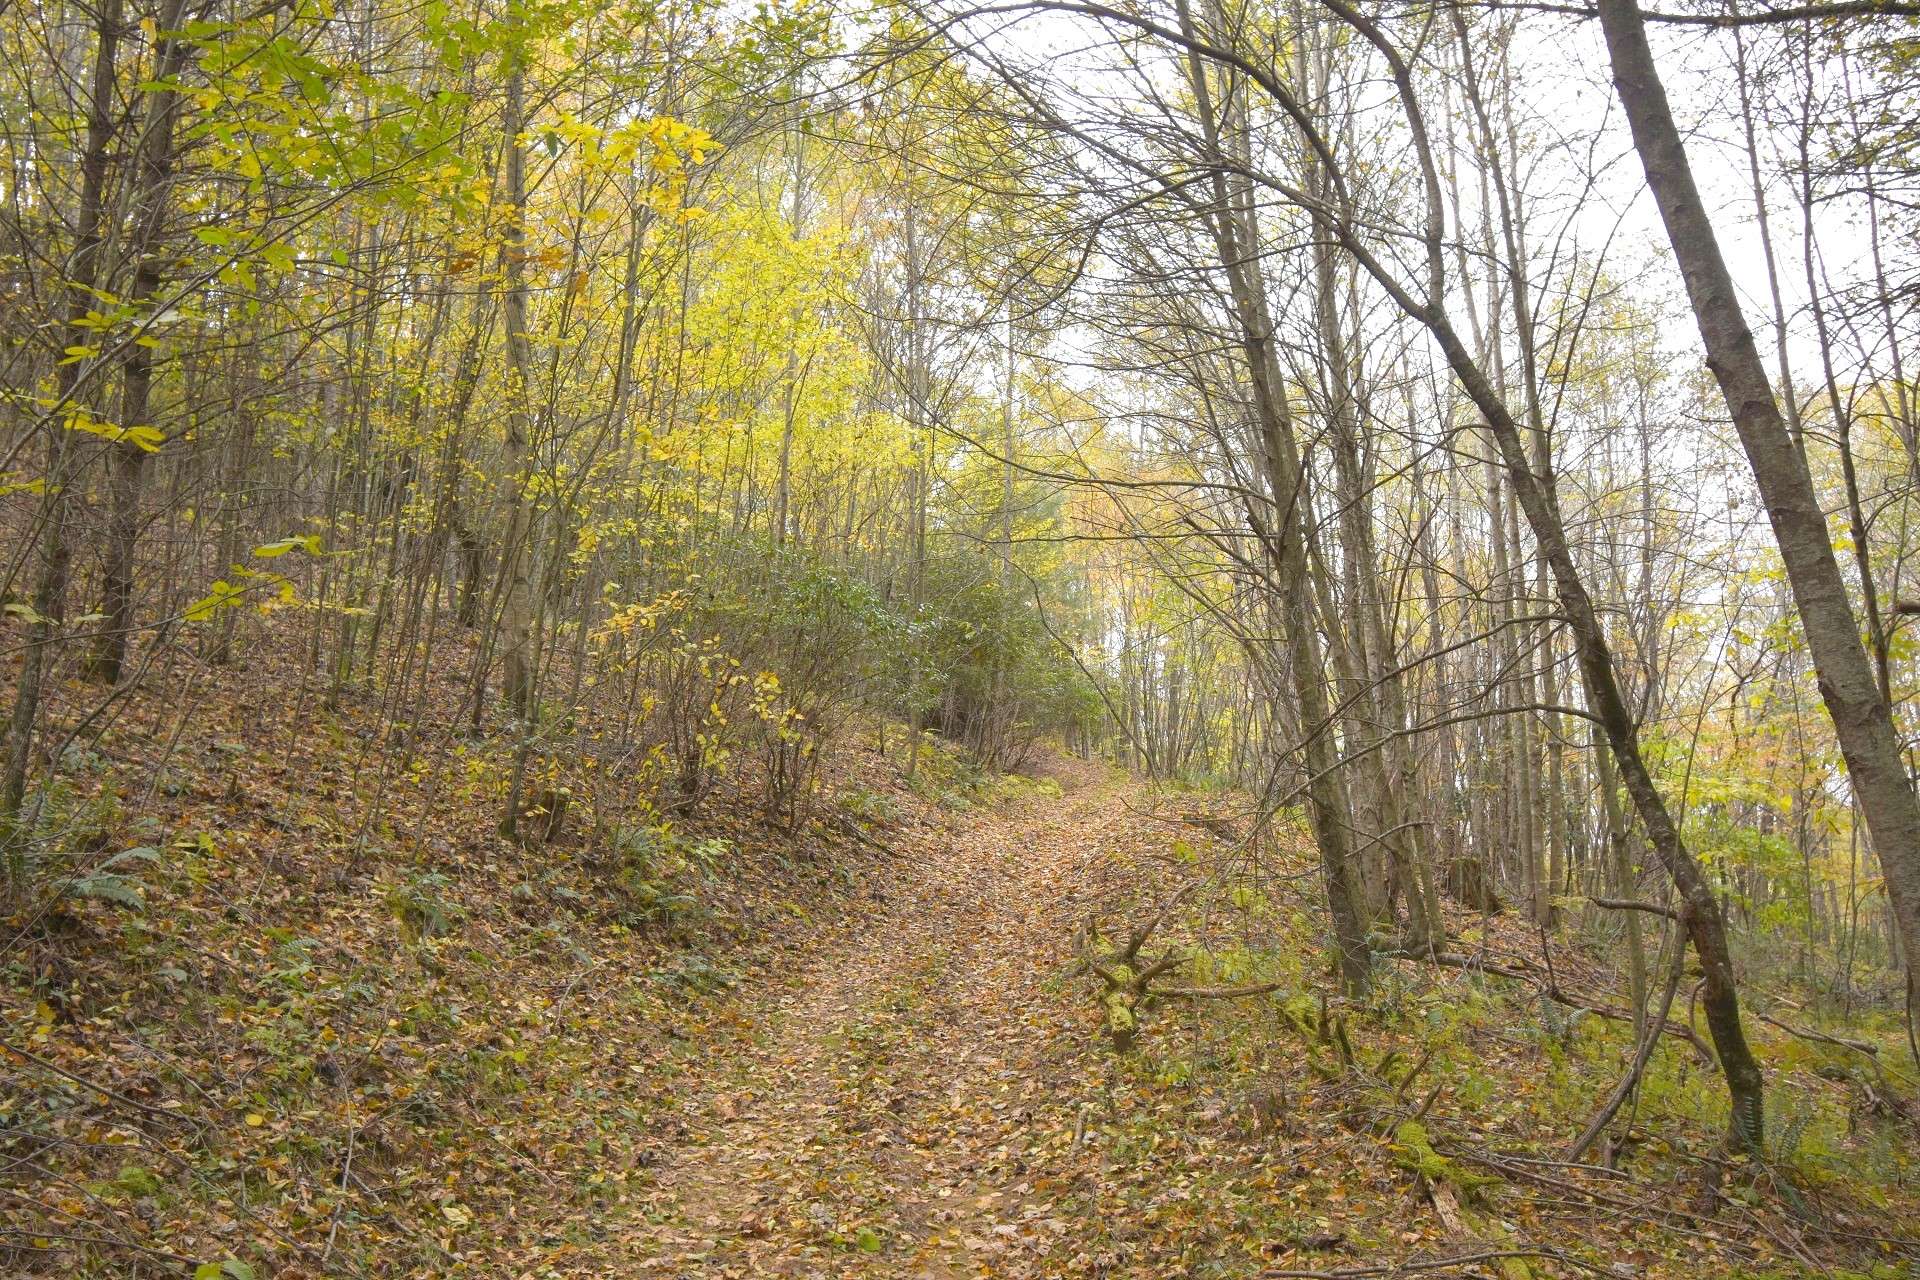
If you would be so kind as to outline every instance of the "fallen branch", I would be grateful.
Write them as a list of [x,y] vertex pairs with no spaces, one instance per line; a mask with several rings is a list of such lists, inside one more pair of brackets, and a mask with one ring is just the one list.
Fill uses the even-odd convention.
[[[49,1244],[41,1244],[40,1241],[85,1245],[102,1248],[125,1250],[187,1267],[196,1266],[195,1259],[131,1240],[107,1236],[54,1232],[38,1229],[0,1227],[0,1238],[6,1238],[0,1247],[11,1252],[53,1253],[57,1251]],[[26,1242],[13,1242],[16,1237]]]
[[1610,1123],[1641,1080],[1654,1047],[1661,1038],[1658,1029],[1664,1026],[1684,970],[1687,949],[1684,939],[1676,938],[1667,982],[1664,989],[1658,1014],[1638,1044],[1629,1070],[1563,1157],[1570,1163],[1579,1162],[1594,1142]]
[[1189,964],[1196,957],[1173,948],[1153,958],[1142,954],[1148,942],[1175,909],[1201,886],[1193,881],[1172,894],[1153,915],[1130,930],[1123,941],[1113,945],[1102,940],[1097,919],[1090,917],[1075,931],[1072,946],[1076,959],[1072,972],[1092,975],[1105,987],[1100,999],[1106,1011],[1106,1029],[1117,1052],[1129,1051],[1138,1032],[1140,1015],[1160,999],[1230,999],[1263,995],[1282,989],[1284,983],[1272,982],[1216,987],[1177,986],[1155,987],[1155,981]]
[[1453,1269],[1502,1260],[1536,1258],[1548,1259],[1595,1274],[1605,1274],[1600,1268],[1572,1257],[1563,1250],[1548,1246],[1535,1246],[1484,1250],[1438,1258],[1410,1260],[1396,1263],[1373,1264],[1328,1270],[1269,1269],[1259,1274],[1272,1280],[1361,1280],[1366,1277],[1394,1276],[1412,1273]]
[[1879,1046],[1863,1041],[1850,1039],[1808,1029],[1796,1027],[1757,1010],[1753,1010],[1753,1015],[1759,1020],[1801,1039],[1841,1047],[1861,1053],[1878,1062]]
[[1242,837],[1230,821],[1214,815],[1198,812],[1191,812],[1178,815],[1182,823],[1200,828],[1219,839],[1231,843],[1239,843]]
[[1148,939],[1165,921],[1172,911],[1194,893],[1199,887],[1199,882],[1190,882],[1174,893],[1153,917],[1133,930],[1122,952],[1125,959],[1130,962],[1135,958]]
[[1197,988],[1160,988],[1153,991],[1152,995],[1157,998],[1214,999],[1244,998],[1270,993],[1283,989],[1287,984],[1278,981],[1229,987]]
[[[1506,966],[1440,951],[1418,952],[1403,950],[1374,951],[1376,957],[1425,962],[1469,972],[1482,972],[1528,983],[1554,1002],[1570,1008],[1582,1009],[1597,1016],[1616,1021],[1631,1022],[1635,1019],[1628,1011],[1586,999],[1567,992],[1551,981],[1541,982],[1537,971]],[[1704,1064],[1717,1065],[1717,1059],[1701,1036],[1687,1025],[1669,1020],[1662,1022],[1662,1032],[1687,1040]]]
[[0,1050],[9,1053],[65,1078],[103,1097],[152,1116],[191,1129],[199,1128],[190,1118],[168,1110],[145,1103],[92,1081],[37,1055],[6,1042],[0,1042]]
[[1610,910],[1636,911],[1659,915],[1676,921],[1680,920],[1680,913],[1676,909],[1660,904],[1636,900],[1610,899],[1590,896],[1589,901],[1595,905]]
[[[1754,1009],[1752,1014],[1759,1020],[1802,1040],[1829,1045],[1858,1053],[1865,1057],[1880,1086],[1887,1094],[1886,1102],[1889,1109],[1913,1121],[1920,1122],[1920,1104],[1902,1097],[1895,1084],[1896,1079],[1906,1084],[1913,1083],[1910,1078],[1888,1066],[1880,1059],[1878,1046],[1869,1042],[1851,1039],[1792,1025]],[[1872,1091],[1869,1086],[1868,1092],[1871,1099]]]
[[893,856],[899,856],[894,848],[875,838],[863,830],[847,815],[836,812],[830,815],[835,829],[857,842],[878,852]]

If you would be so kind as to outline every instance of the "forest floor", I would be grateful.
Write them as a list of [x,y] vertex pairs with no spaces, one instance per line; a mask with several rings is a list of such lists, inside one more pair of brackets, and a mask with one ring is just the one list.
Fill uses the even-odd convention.
[[[500,746],[450,732],[412,736],[396,769],[371,753],[381,706],[225,681],[203,690],[135,695],[97,757],[66,762],[58,819],[105,850],[139,838],[162,856],[124,866],[140,909],[96,896],[63,899],[9,925],[0,996],[0,1272],[20,1275],[298,1280],[323,1276],[1058,1278],[1448,1275],[1500,1277],[1911,1276],[1920,1261],[1920,1173],[1910,1079],[1888,1033],[1880,1060],[1756,1023],[1775,1129],[1763,1160],[1721,1152],[1719,1077],[1676,1036],[1656,1058],[1616,1169],[1560,1158],[1631,1052],[1624,1027],[1540,997],[1547,981],[1602,1007],[1618,997],[1606,952],[1573,935],[1551,949],[1513,917],[1452,919],[1455,944],[1519,978],[1386,960],[1366,1002],[1327,1000],[1313,857],[1297,834],[1238,840],[1228,799],[1157,789],[1102,766],[1049,755],[1027,777],[985,778],[930,741],[912,779],[865,725],[840,748],[812,822],[786,833],[757,817],[747,779],[712,797],[699,817],[639,828],[644,840],[595,834],[638,816],[580,817],[557,843],[519,847],[492,832]],[[1182,949],[1189,984],[1274,983],[1261,998],[1170,1002],[1146,1012],[1132,1052],[1114,1051],[1092,981],[1075,971],[1076,933],[1091,920],[1110,938],[1154,917],[1188,886],[1147,950]],[[418,723],[460,724],[457,669],[415,715]]]

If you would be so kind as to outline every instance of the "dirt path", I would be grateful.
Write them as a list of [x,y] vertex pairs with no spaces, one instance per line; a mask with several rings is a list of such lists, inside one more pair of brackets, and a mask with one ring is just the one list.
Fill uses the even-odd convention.
[[661,1163],[644,1215],[650,1225],[630,1274],[957,1277],[1009,1270],[1061,1247],[1070,1224],[1047,1213],[1055,1188],[1036,1175],[1075,1139],[1077,1097],[1048,1079],[1055,1038],[1087,1036],[1061,1006],[1073,997],[1052,981],[1065,958],[1076,875],[1127,815],[1112,785],[1091,772],[1062,776],[1063,797],[1022,800],[1005,813],[968,815],[950,840],[931,841],[903,864],[887,910],[847,943],[819,955],[781,991],[741,1008],[747,1034],[716,1046],[694,1073],[698,1095],[686,1116],[687,1134]]

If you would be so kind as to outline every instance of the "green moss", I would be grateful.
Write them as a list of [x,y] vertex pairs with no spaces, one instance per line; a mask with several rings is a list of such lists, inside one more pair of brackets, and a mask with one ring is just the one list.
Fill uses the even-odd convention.
[[1458,1163],[1440,1154],[1434,1149],[1425,1126],[1418,1121],[1408,1120],[1397,1124],[1391,1149],[1396,1164],[1434,1183],[1450,1186],[1469,1200],[1483,1200],[1488,1189],[1501,1184],[1497,1177],[1465,1171]]

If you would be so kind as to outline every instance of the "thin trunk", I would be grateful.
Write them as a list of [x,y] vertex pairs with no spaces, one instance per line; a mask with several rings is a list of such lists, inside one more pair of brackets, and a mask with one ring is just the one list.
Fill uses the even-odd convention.
[[[40,507],[40,568],[32,598],[32,611],[8,729],[5,772],[0,779],[0,827],[4,827],[6,867],[17,891],[25,875],[25,854],[21,815],[43,685],[62,621],[72,553],[68,535],[73,464],[72,435],[62,416],[48,421],[43,500]],[[121,0],[104,0],[97,13],[95,50],[88,97],[86,139],[80,164],[81,188],[74,220],[74,248],[66,264],[64,348],[91,348],[97,337],[83,322],[96,304],[95,289],[103,240],[103,196],[115,129],[115,84],[122,9]],[[58,367],[58,401],[68,403],[79,384],[82,361],[71,359]]]
[[530,385],[532,359],[528,331],[525,157],[520,135],[524,125],[524,75],[516,54],[506,76],[503,124],[505,147],[506,224],[502,252],[504,282],[503,314],[507,355],[508,407],[500,481],[500,497],[507,514],[499,621],[507,703],[514,718],[524,724],[532,710],[532,605],[529,568],[531,519],[524,491],[530,465]]
[[[158,18],[153,80],[157,86],[146,95],[148,118],[136,148],[134,213],[135,229],[130,251],[137,265],[128,303],[139,314],[151,307],[164,277],[159,243],[164,227],[174,159],[173,135],[179,95],[168,87],[183,69],[191,46],[174,35],[181,25],[186,0],[168,0]],[[115,446],[111,463],[111,500],[99,635],[88,665],[89,675],[109,685],[120,682],[134,626],[134,582],[147,449],[123,440]],[[130,348],[123,367],[121,426],[148,426],[154,360],[150,346],[137,343]]]
[[499,494],[508,516],[501,573],[498,631],[504,666],[504,693],[518,739],[500,823],[502,834],[517,836],[521,789],[533,732],[535,662],[530,571],[531,515],[525,492],[531,464],[530,419],[532,356],[528,337],[525,157],[520,135],[524,125],[523,51],[510,51],[503,109],[507,224],[502,249],[505,283],[503,313],[507,354],[508,407]]
[[[1187,68],[1212,161],[1215,198],[1208,221],[1235,304],[1238,343],[1244,356],[1259,433],[1256,454],[1265,484],[1271,520],[1250,505],[1247,513],[1270,558],[1281,594],[1276,612],[1299,713],[1310,822],[1320,854],[1333,934],[1333,958],[1343,988],[1351,993],[1366,990],[1371,964],[1360,890],[1354,882],[1350,808],[1326,685],[1326,663],[1313,613],[1302,471],[1263,282],[1258,275],[1258,233],[1251,195],[1243,183],[1229,184],[1226,171],[1231,161],[1221,143],[1210,81],[1199,54],[1190,52]],[[1231,89],[1222,109],[1228,129],[1245,126]],[[1179,19],[1190,40],[1193,28],[1187,0],[1178,0]]]

